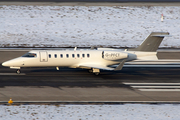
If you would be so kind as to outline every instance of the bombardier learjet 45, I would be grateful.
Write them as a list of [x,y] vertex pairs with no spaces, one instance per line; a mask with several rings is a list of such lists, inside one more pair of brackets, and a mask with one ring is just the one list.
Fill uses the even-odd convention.
[[[158,59],[156,55],[157,54],[157,50],[160,44],[165,36],[169,36],[169,32],[152,32],[140,46],[134,49],[127,49],[123,51],[118,49],[104,48],[91,49],[87,50],[79,50],[75,48],[74,50],[33,50],[20,57],[2,63],[3,66],[9,67],[13,69],[17,69],[17,74],[20,74],[20,68],[23,67],[56,67],[57,70],[59,70],[59,67],[81,68],[89,69],[89,71],[90,71],[97,75],[100,73],[100,69],[107,70],[121,70],[125,62],[137,60],[156,60]],[[110,67],[113,65],[117,65],[117,67],[116,68]]]

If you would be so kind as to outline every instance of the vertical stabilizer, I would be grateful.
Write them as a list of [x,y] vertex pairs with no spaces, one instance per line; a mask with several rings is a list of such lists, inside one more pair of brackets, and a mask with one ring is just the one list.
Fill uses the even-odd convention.
[[170,36],[168,32],[152,32],[140,46],[134,49],[128,49],[128,51],[136,51],[151,52],[156,52],[164,37],[169,36]]

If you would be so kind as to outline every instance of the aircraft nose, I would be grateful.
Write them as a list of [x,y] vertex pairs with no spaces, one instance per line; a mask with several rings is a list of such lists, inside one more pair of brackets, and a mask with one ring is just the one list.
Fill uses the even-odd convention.
[[20,58],[14,58],[16,59],[9,60],[2,63],[2,66],[10,67],[14,67],[14,66],[18,67],[22,65],[22,59]]
[[8,62],[4,62],[3,61],[2,66],[8,66]]

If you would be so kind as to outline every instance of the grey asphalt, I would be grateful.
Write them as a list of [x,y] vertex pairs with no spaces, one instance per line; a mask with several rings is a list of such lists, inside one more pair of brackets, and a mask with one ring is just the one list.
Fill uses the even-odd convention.
[[[170,89],[174,91],[143,91],[140,89],[134,87],[127,83],[139,83],[136,85],[142,86],[141,83],[153,83],[157,86],[159,86],[158,83],[179,83],[176,85],[168,85],[175,87],[179,86],[180,80],[180,73],[179,75],[180,68],[159,68],[133,67],[123,68],[122,71],[118,71],[114,72],[110,71],[101,71],[101,74],[98,76],[93,75],[84,69],[78,69],[62,68],[58,71],[54,68],[22,68],[22,74],[19,75],[15,74],[15,70],[14,70],[0,66],[0,102],[7,101],[11,98],[15,101],[21,102],[25,102],[29,101],[33,102],[45,102],[49,101],[54,102],[60,101],[65,102],[69,101],[74,102],[81,102],[85,101],[92,102],[129,102],[127,101],[142,102],[147,101],[154,102],[176,102],[180,101],[180,89],[176,88]],[[0,50],[0,62],[2,62],[12,58],[20,56],[27,51]],[[180,51],[174,52],[169,52],[159,52],[158,55],[159,58],[164,58],[169,59],[171,58],[176,59],[180,58]],[[145,90],[153,90],[149,88]],[[166,87],[167,85],[162,85]],[[164,89],[165,90],[170,90],[169,89]],[[161,88],[157,90],[162,90]]]

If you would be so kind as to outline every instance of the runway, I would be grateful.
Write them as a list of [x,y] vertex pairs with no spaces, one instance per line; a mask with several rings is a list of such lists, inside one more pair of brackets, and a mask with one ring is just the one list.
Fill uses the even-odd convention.
[[[15,74],[15,70],[10,70],[7,68],[1,68],[0,71],[0,84],[0,101],[6,101],[10,99],[8,98],[13,98],[14,101],[95,101],[93,102],[102,101],[109,101],[113,102],[122,101],[167,101],[171,102],[180,100],[180,79],[179,81],[180,76],[179,74],[180,68],[125,68],[121,71],[117,72],[101,71],[101,75],[97,76],[87,72],[87,70],[81,69],[74,69],[64,68],[57,72],[54,68],[47,68],[43,69],[39,68],[31,69],[30,68],[22,69],[23,74],[19,75]],[[4,72],[9,74],[2,75]]]
[[[7,68],[0,66],[0,102],[3,103],[7,101],[11,98],[16,102],[162,102],[179,103],[180,99],[180,73],[179,75],[180,67],[157,67],[125,67],[120,71],[116,72],[108,71],[101,71],[101,75],[96,76],[84,69],[78,69],[62,68],[58,71],[54,68],[22,68],[22,74],[19,75],[15,74],[15,70]],[[20,56],[26,52],[26,50],[23,51],[19,50],[1,50],[0,53],[1,58],[0,63],[10,58]],[[171,58],[178,59],[179,57],[179,51],[175,52],[159,52],[158,57],[167,59]]]

